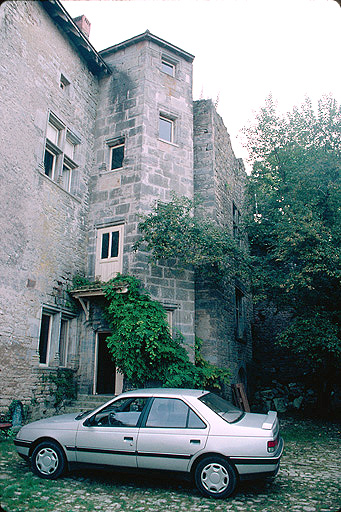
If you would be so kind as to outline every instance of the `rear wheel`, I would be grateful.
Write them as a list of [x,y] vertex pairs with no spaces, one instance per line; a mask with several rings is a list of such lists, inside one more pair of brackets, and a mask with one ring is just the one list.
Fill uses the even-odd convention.
[[64,453],[60,446],[52,441],[44,441],[37,445],[32,454],[31,461],[32,471],[41,478],[48,479],[55,479],[62,475],[66,468],[66,461]]
[[204,458],[198,465],[195,470],[195,482],[197,487],[204,495],[220,499],[225,498],[231,495],[235,489],[237,482],[237,478],[235,470],[224,457],[215,456]]

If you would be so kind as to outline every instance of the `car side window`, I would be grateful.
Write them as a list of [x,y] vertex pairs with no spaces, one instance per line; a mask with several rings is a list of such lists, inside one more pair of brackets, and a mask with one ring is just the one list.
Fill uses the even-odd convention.
[[148,398],[124,398],[116,401],[107,406],[93,416],[88,424],[91,426],[120,427],[124,426],[127,427],[136,427],[143,409]]
[[205,428],[206,426],[202,420],[180,399],[162,398],[155,398],[152,404],[145,426],[147,427],[170,428]]

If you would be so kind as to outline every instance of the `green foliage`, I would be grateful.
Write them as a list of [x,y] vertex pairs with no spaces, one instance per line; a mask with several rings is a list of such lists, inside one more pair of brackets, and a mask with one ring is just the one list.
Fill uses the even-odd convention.
[[245,130],[248,140],[248,146],[253,163],[253,170],[249,181],[248,194],[249,209],[247,227],[254,264],[252,273],[255,298],[275,303],[279,308],[292,310],[295,318],[289,329],[280,336],[279,341],[297,352],[304,353],[315,367],[336,363],[340,351],[339,332],[339,318],[337,310],[340,293],[341,191],[340,185],[341,155],[341,108],[334,99],[327,97],[320,99],[316,113],[309,99],[299,108],[295,108],[285,116],[278,115],[274,101],[269,97],[266,104],[257,117],[255,125]]
[[51,395],[55,396],[54,397],[54,407],[57,408],[61,405],[64,400],[69,400],[76,399],[77,395],[77,385],[75,376],[73,370],[62,369],[58,368],[57,370],[44,375],[44,381],[48,383]]
[[281,345],[294,350],[298,353],[307,357],[317,365],[321,365],[329,367],[331,362],[329,359],[333,358],[333,362],[341,362],[341,346],[339,338],[337,325],[331,321],[330,315],[324,312],[309,312],[309,315],[299,317],[294,319],[288,329],[279,336],[279,340]]
[[[201,366],[196,367],[190,360],[187,352],[182,343],[184,338],[179,334],[172,338],[169,328],[165,311],[160,303],[151,299],[149,295],[140,289],[140,283],[135,277],[119,275],[103,285],[104,294],[108,302],[106,308],[106,316],[113,333],[107,338],[108,346],[116,365],[125,375],[128,380],[135,385],[142,386],[149,382],[156,382],[166,387],[203,387],[204,384],[213,382],[216,374],[220,379],[224,373],[210,365],[206,367],[201,360]],[[129,290],[125,293],[118,293],[116,287],[121,284]]]
[[139,227],[142,234],[140,239],[135,245],[135,250],[144,245],[154,260],[164,260],[175,259],[180,267],[191,265],[199,272],[201,277],[209,279],[223,288],[225,280],[230,279],[232,275],[245,275],[248,269],[246,253],[240,247],[238,241],[234,240],[229,230],[219,226],[214,222],[207,218],[202,210],[198,201],[193,201],[186,197],[179,197],[172,193],[172,199],[167,203],[158,201],[154,206],[151,213],[142,217]]

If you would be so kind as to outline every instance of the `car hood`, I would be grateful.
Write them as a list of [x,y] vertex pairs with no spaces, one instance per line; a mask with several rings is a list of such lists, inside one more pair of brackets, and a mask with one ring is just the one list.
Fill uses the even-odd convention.
[[60,415],[39,420],[28,424],[23,427],[23,429],[36,429],[34,428],[43,429],[56,429],[54,428],[62,429],[66,429],[75,428],[79,420],[76,420],[78,413],[71,413],[69,414]]

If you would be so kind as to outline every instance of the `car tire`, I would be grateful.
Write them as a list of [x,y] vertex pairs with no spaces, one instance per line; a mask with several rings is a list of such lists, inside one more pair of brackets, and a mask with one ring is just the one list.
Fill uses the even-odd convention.
[[196,467],[194,475],[195,483],[197,487],[203,495],[219,499],[225,498],[229,496],[234,492],[237,482],[237,477],[235,469],[233,467],[225,458],[217,456],[211,456],[200,461]]
[[58,444],[52,441],[45,441],[38,444],[33,451],[31,458],[31,463],[32,471],[41,478],[48,479],[55,479],[62,475],[66,468],[66,459],[63,450]]

